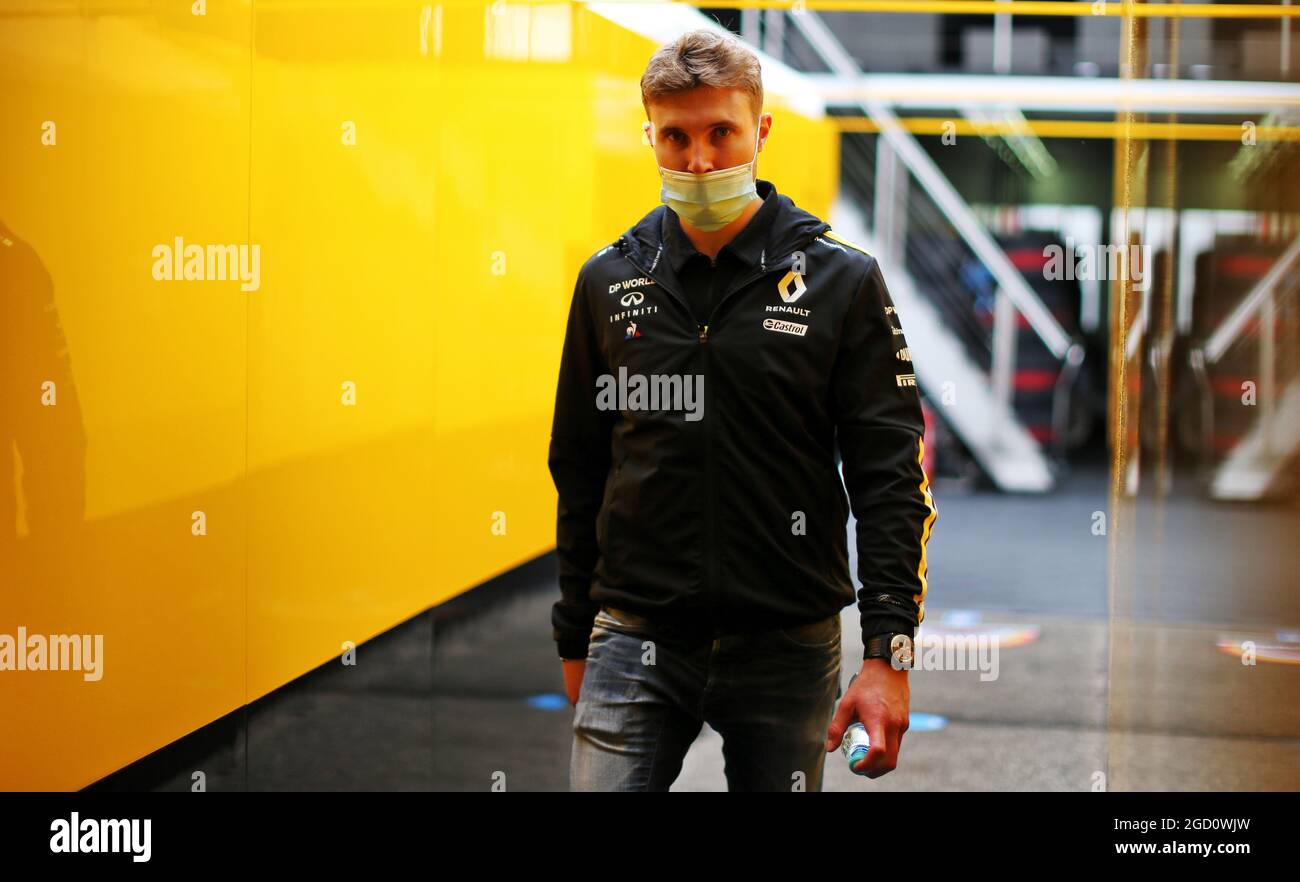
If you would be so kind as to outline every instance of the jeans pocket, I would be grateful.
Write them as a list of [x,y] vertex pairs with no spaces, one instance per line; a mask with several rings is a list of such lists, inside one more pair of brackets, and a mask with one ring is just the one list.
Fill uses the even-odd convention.
[[592,633],[594,638],[597,635],[603,635],[607,634],[612,630],[616,630],[620,628],[620,623],[614,619],[601,608],[597,613],[594,620]]
[[623,633],[638,635],[646,635],[651,633],[653,629],[648,621],[644,618],[627,613],[612,611],[602,606],[597,615],[596,621],[605,628]]

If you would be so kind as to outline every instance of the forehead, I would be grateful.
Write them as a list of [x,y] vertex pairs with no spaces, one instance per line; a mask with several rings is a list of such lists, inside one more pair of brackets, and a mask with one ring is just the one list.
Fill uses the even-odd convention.
[[725,88],[709,86],[699,86],[690,90],[669,94],[650,101],[648,107],[650,118],[657,128],[678,127],[685,129],[708,127],[724,120],[738,126],[753,122],[754,114],[749,95],[739,88]]

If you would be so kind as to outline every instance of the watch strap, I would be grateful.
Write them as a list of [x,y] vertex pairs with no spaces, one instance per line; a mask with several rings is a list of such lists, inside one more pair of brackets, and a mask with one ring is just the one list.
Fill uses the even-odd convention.
[[[913,635],[902,632],[897,631],[893,632],[884,632],[871,636],[867,641],[865,647],[865,658],[882,658],[892,661],[892,651],[891,646],[895,637],[901,634],[912,644],[913,658],[915,650],[913,640]],[[903,667],[910,667],[910,663]]]

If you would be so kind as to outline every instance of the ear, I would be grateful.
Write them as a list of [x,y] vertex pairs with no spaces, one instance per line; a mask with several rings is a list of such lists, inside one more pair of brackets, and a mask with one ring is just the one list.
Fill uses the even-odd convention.
[[654,136],[653,132],[654,128],[653,123],[649,121],[645,121],[642,125],[643,134],[642,141],[643,145],[654,147]]

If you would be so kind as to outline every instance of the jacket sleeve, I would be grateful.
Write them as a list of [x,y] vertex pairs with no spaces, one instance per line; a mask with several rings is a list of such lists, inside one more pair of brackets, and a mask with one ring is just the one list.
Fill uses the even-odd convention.
[[611,462],[611,429],[618,412],[602,411],[596,407],[596,380],[600,374],[608,372],[599,344],[586,291],[584,268],[579,274],[571,302],[561,359],[548,458],[549,469],[558,493],[556,537],[560,598],[552,607],[553,634],[560,658],[579,659],[587,657],[587,647],[599,603],[591,601],[589,592],[597,556],[596,523]]
[[913,364],[877,260],[869,255],[867,268],[844,321],[832,379],[831,395],[844,477],[856,523],[857,563],[861,587],[857,593],[864,642],[873,635],[895,630],[913,635],[924,617],[927,563],[926,548],[937,514],[922,463],[924,448],[924,424]]

